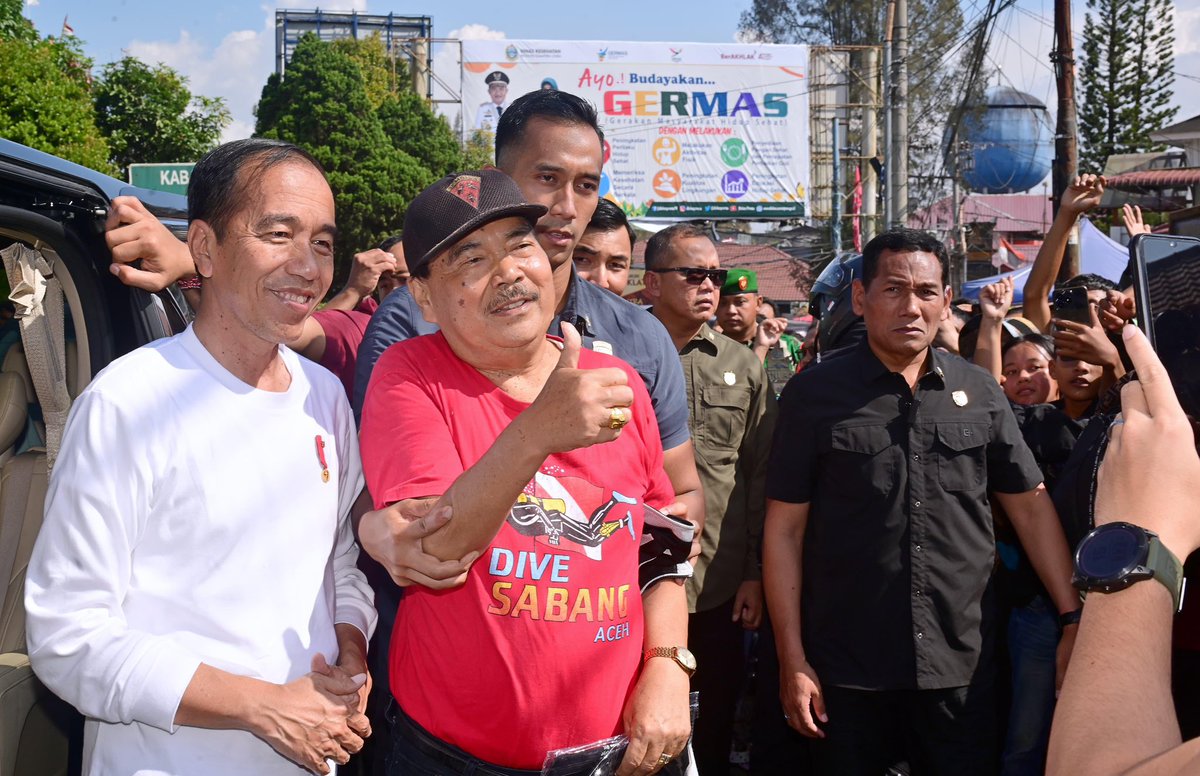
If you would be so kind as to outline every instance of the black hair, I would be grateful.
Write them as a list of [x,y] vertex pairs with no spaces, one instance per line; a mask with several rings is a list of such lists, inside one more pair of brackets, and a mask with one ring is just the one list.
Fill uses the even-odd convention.
[[1096,274],[1088,273],[1074,276],[1059,288],[1065,288],[1082,287],[1089,291],[1100,291],[1119,290],[1116,284],[1106,278]]
[[631,249],[636,243],[636,236],[624,211],[617,205],[610,200],[600,197],[592,217],[587,225],[587,229],[594,229],[601,232],[610,232],[619,230],[623,228],[629,236]]
[[675,224],[654,234],[647,242],[644,255],[645,268],[649,270],[660,269],[660,264],[670,249],[671,244],[676,240],[694,238],[702,238],[712,241],[708,231],[704,226],[691,223],[684,222]]
[[495,150],[497,166],[504,168],[502,160],[508,151],[519,146],[530,121],[534,119],[542,119],[556,123],[570,125],[575,124],[589,127],[596,132],[599,145],[603,146],[603,132],[599,127],[596,109],[592,104],[574,94],[558,90],[543,90],[539,89],[519,97],[504,111],[497,125],[495,136]]
[[261,138],[250,138],[222,144],[202,157],[191,172],[187,195],[189,222],[201,220],[210,225],[219,239],[223,239],[229,221],[248,199],[246,190],[251,180],[279,165],[298,162],[310,164],[324,177],[326,173],[320,162],[302,148],[286,142]]
[[949,257],[945,245],[936,237],[926,232],[905,228],[897,228],[878,234],[863,248],[863,285],[868,286],[877,273],[880,256],[884,251],[903,252],[925,252],[934,255],[941,267],[942,284],[946,285]]
[[974,313],[961,309],[963,308],[951,305],[950,310],[951,314],[960,320],[965,325],[972,317]]
[[765,296],[760,296],[760,302],[759,307],[766,305],[770,306],[773,311],[778,315],[778,309],[775,302],[771,299]]
[[386,238],[379,244],[378,249],[386,252],[396,245],[402,243],[403,238],[402,234],[398,234]]
[[1002,356],[1005,355],[1014,347],[1021,344],[1031,344],[1041,349],[1048,358],[1049,361],[1053,361],[1055,357],[1055,345],[1052,337],[1044,333],[1036,332],[1035,333],[1025,334],[1019,337],[1014,338],[1002,345],[1001,352]]

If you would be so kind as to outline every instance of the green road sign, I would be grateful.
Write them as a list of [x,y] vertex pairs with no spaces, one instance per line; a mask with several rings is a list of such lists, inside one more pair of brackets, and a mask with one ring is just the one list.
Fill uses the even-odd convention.
[[133,185],[138,187],[178,194],[186,195],[191,173],[195,163],[150,163],[148,164],[130,164],[129,169],[129,182]]

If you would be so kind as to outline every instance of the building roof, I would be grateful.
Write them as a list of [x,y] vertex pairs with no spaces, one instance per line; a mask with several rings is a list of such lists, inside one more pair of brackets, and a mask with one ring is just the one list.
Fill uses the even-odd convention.
[[[753,270],[757,275],[760,294],[773,300],[786,301],[799,301],[808,299],[808,291],[814,278],[808,263],[792,258],[786,253],[772,246],[735,244],[722,242],[716,244],[721,267],[729,269],[738,268]],[[634,248],[632,261],[635,266],[644,266],[645,241],[639,241]],[[800,278],[799,283],[792,274]]]
[[[1043,233],[1053,221],[1052,207],[1049,199],[1042,194],[967,194],[962,207],[962,223],[992,223],[996,232],[1004,233],[1023,232]],[[909,227],[931,230],[945,230],[954,227],[954,204],[951,197],[945,197],[929,207],[914,213],[909,219]]]
[[1114,188],[1132,190],[1141,190],[1155,188],[1182,188],[1200,184],[1200,167],[1138,170],[1120,174],[1107,178],[1107,186]]
[[1155,132],[1150,133],[1150,139],[1163,142],[1174,142],[1185,139],[1200,137],[1200,114]]

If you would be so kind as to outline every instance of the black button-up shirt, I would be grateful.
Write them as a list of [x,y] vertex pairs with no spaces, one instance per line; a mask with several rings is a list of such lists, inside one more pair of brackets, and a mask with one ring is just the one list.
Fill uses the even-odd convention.
[[1006,398],[991,375],[961,359],[934,350],[928,369],[911,392],[902,375],[888,371],[865,342],[799,374],[784,389],[768,473],[767,496],[778,501],[810,504],[803,554],[802,635],[807,657],[824,684],[865,689],[934,689],[968,685],[979,667],[982,648],[983,595],[993,568],[995,549],[988,491],[1019,493],[1036,488],[1042,474],[1024,442]]

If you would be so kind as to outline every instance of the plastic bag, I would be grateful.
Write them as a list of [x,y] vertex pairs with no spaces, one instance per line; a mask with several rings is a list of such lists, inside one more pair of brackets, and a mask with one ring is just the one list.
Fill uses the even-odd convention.
[[[543,765],[542,776],[614,776],[623,758],[630,739],[624,735],[621,735],[580,746],[550,751],[547,755]],[[690,738],[686,751],[658,772],[662,776],[682,776],[695,771],[691,766]],[[692,692],[689,699],[693,728],[698,708],[698,693]]]

